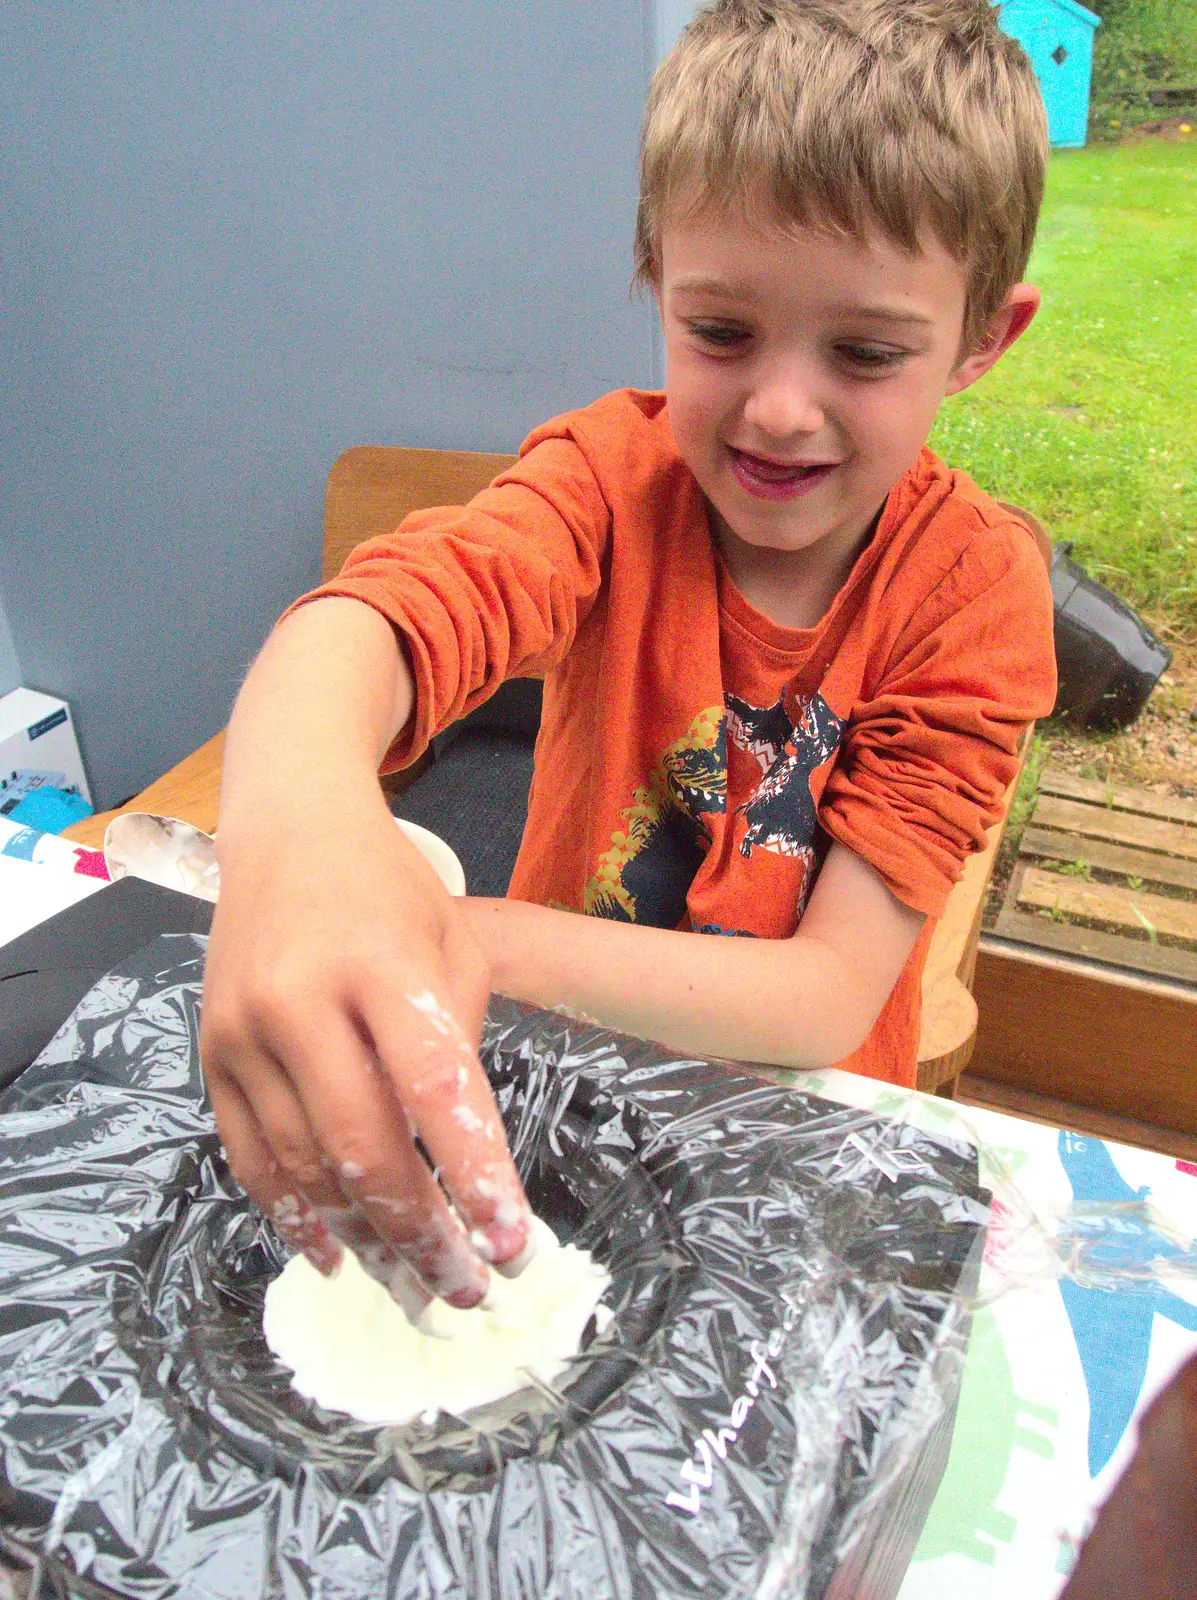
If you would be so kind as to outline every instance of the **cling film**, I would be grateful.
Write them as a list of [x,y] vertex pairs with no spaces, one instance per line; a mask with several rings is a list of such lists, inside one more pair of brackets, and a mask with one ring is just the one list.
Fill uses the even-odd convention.
[[196,1054],[204,940],[190,935],[162,939],[102,980],[0,1104],[0,1550],[29,1600],[64,1595],[251,1597],[584,1597],[588,1600],[686,1600],[699,1596],[895,1596],[945,1463],[990,1210],[975,1148],[964,1138],[769,1082],[745,1067],[677,1057],[658,1046],[495,997],[480,1052],[531,1202],[562,1239],[587,1247],[612,1275],[603,1317],[564,1376],[463,1416],[379,1429],[322,1409],[295,1392],[261,1336],[262,1298],[288,1253],[230,1176],[205,1097]]

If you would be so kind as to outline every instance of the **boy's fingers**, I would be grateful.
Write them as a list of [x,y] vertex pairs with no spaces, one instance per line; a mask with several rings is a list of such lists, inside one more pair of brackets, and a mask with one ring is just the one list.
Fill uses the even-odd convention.
[[[231,1075],[272,1155],[292,1183],[309,1201],[318,1206],[343,1204],[344,1192],[314,1132],[294,1087],[277,1063],[266,1054],[259,1052],[239,1060],[237,1073]],[[248,1098],[252,1087],[252,1103]]]
[[531,1239],[530,1210],[507,1145],[503,1124],[476,1052],[454,1016],[429,989],[407,996],[408,1016],[389,1011],[385,1016],[368,1018],[378,1052],[444,1184],[466,1224],[474,1251],[501,1270],[522,1267]]
[[[456,1014],[464,1020],[471,1039],[478,1039],[481,1035],[491,994],[490,971],[487,961],[467,921],[459,916],[449,922],[443,944],[449,985]],[[519,1242],[510,1238],[496,1251],[493,1243],[488,1239],[487,1260],[493,1258],[498,1271],[509,1277],[518,1275],[534,1251],[534,1238],[530,1226],[530,1210],[515,1173],[519,1197],[517,1204],[524,1208],[527,1220]],[[504,1158],[509,1154],[505,1131],[483,1070],[479,1077],[484,1111],[493,1111],[498,1122],[485,1124],[497,1130],[490,1143],[501,1137]],[[503,1226],[497,1219],[490,1229],[492,1239],[496,1239]],[[495,1175],[483,1176],[483,1183],[495,1183]],[[484,1236],[474,1229],[475,1243],[481,1243]],[[476,1052],[471,1051],[472,1060],[476,1061]],[[504,1175],[499,1173],[500,1187]]]
[[[395,1164],[357,1162],[345,1154],[321,1156],[301,1103],[279,1069],[266,1057],[254,1056],[252,1081],[256,1113],[237,1079],[209,1067],[210,1090],[231,1166],[247,1191],[288,1242],[325,1274],[339,1265],[342,1243],[352,1249],[366,1272],[385,1287],[413,1321],[419,1317],[435,1293],[472,1306],[486,1293],[485,1269],[475,1258],[424,1161],[401,1130],[398,1134],[399,1163],[405,1170],[393,1193],[381,1192],[388,1179],[395,1179]],[[402,1130],[405,1124],[396,1105],[370,1107],[367,1097],[354,1097],[376,1127],[387,1121]],[[377,1071],[367,1067],[368,1085],[384,1101],[390,1099],[389,1086]],[[360,1205],[346,1199],[356,1189],[365,1191]],[[338,1182],[324,1164],[339,1172]],[[238,1063],[246,1071],[247,1056]]]
[[311,1035],[318,1043],[293,1041],[288,1053],[306,1115],[332,1165],[337,1184],[370,1223],[376,1237],[366,1268],[382,1281],[391,1266],[376,1250],[379,1245],[413,1271],[428,1290],[458,1306],[473,1306],[486,1294],[488,1274],[413,1141],[409,1122],[388,1080],[350,1025],[338,1018]]
[[270,1149],[238,1084],[216,1070],[209,1074],[209,1092],[230,1167],[253,1201],[292,1247],[303,1254],[325,1276],[335,1271],[343,1257],[340,1244]]
[[201,1026],[200,1050],[202,1070],[231,1163],[248,1192],[256,1193],[234,1162],[226,1133],[226,1120],[243,1128],[252,1125],[276,1162],[309,1199],[322,1203],[334,1203],[342,1197],[335,1180],[327,1169],[323,1153],[291,1083],[267,1043],[254,1037],[245,1038],[221,1027],[206,1011]]
[[351,1249],[365,1272],[384,1287],[413,1323],[419,1320],[432,1298],[415,1274],[382,1239],[363,1212],[355,1206],[346,1204],[318,1208],[318,1215],[333,1236]]

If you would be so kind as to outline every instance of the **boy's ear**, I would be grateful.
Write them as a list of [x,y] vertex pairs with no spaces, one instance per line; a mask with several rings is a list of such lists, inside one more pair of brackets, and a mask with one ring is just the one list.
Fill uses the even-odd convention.
[[990,322],[979,344],[957,366],[950,377],[945,391],[947,395],[958,393],[969,386],[989,370],[1029,326],[1039,308],[1041,298],[1038,289],[1028,283],[1018,283],[1011,289],[1002,306]]

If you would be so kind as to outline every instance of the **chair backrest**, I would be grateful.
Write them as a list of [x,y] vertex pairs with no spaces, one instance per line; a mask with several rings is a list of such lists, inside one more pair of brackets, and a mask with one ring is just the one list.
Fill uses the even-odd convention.
[[1053,543],[1046,530],[1034,515],[1022,507],[1004,502],[998,502],[1007,510],[1013,513],[1026,524],[1032,533],[1049,573],[1051,571],[1053,555]]
[[337,573],[351,549],[369,537],[393,531],[410,511],[436,506],[464,504],[515,461],[514,455],[378,446],[357,446],[344,451],[331,468],[326,491],[322,577],[326,580]]

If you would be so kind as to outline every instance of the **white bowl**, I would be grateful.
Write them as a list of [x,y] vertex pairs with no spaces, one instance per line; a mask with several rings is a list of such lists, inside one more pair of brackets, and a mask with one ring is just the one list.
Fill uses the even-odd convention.
[[[114,880],[129,875],[215,902],[219,892],[219,874],[213,837],[185,822],[149,813],[125,813],[113,819],[105,832],[104,851],[110,877]],[[451,847],[434,833],[405,819],[395,818],[398,825],[433,868],[450,894],[461,896],[467,892],[463,867]]]
[[214,841],[210,835],[179,819],[141,812],[126,812],[115,817],[108,825],[104,836],[103,850],[110,879],[114,881],[126,876],[131,876],[215,903],[219,890],[219,869],[216,862]]
[[456,896],[464,896],[466,892],[466,881],[463,867],[455,853],[447,843],[429,830],[401,818],[395,818],[396,823],[434,869],[449,893]]

